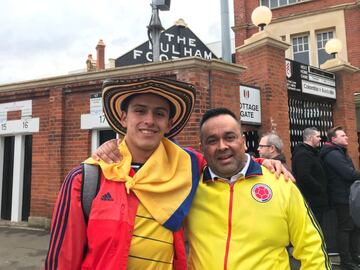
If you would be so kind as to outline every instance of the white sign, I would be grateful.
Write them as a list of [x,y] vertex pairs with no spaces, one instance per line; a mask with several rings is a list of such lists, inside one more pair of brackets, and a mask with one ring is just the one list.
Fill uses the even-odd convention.
[[323,77],[312,74],[309,74],[309,80],[314,82],[318,82],[318,83],[327,85],[335,87],[336,85],[335,86],[335,81],[334,79],[330,79]]
[[90,98],[90,114],[82,114],[81,117],[81,129],[106,129],[110,128],[110,127],[104,115],[103,111],[101,93],[96,93],[98,94],[92,94]]
[[95,94],[91,96],[90,101],[90,114],[103,114],[102,103],[102,101],[101,94]]
[[8,135],[25,134],[30,133],[39,132],[39,118],[30,118],[28,119],[14,120],[2,122],[0,124],[0,136],[3,135]]
[[247,86],[240,85],[240,114],[241,118],[240,118],[242,123],[258,125],[262,124],[261,123],[261,107],[260,90],[257,88],[255,88]]
[[5,103],[0,104],[0,122],[3,122],[7,120],[7,112],[12,111],[21,111],[21,118],[27,117],[31,117],[32,113],[32,100],[24,100],[26,101],[21,101]]
[[104,115],[105,114],[82,114],[81,117],[81,129],[106,129],[110,128],[110,127]]
[[302,89],[303,93],[306,93],[314,95],[321,96],[329,98],[336,99],[336,92],[335,87],[326,86],[321,84],[304,80],[302,80]]

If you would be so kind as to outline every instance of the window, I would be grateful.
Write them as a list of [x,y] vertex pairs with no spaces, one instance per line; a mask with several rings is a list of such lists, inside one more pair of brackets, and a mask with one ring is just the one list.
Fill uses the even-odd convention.
[[333,58],[334,57],[330,54],[327,54],[325,50],[325,46],[328,40],[332,39],[334,36],[334,35],[333,31],[329,31],[327,32],[320,32],[316,34],[317,39],[317,43],[318,61],[319,68],[322,63],[324,63],[329,59]]
[[300,62],[304,64],[309,64],[309,38],[306,34],[305,36],[301,36],[295,37],[292,38],[293,56],[293,59],[298,62]]
[[270,8],[275,8],[280,7],[297,3],[305,1],[306,0],[262,0],[260,1],[261,5],[266,6]]

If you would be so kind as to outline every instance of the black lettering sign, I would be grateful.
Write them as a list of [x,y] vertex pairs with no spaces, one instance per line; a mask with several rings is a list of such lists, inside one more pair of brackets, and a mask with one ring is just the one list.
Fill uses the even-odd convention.
[[[217,59],[216,55],[187,27],[174,25],[163,32],[160,37],[160,60],[169,60],[179,58],[195,56],[207,59]],[[115,62],[115,66],[118,67],[152,62],[152,47],[150,42],[148,40],[134,49],[116,59]]]
[[104,115],[100,115],[99,117],[100,123],[105,123],[106,118],[105,117]]
[[[307,94],[318,95],[315,93],[320,92],[330,95],[329,91],[321,91],[313,85],[325,85],[324,89],[334,88],[332,92],[334,96],[336,91],[335,86],[335,76],[333,73],[327,72],[311,66],[307,65],[288,59],[286,59],[286,67],[287,87],[288,91],[293,91],[304,92]],[[310,90],[312,91],[305,91]]]

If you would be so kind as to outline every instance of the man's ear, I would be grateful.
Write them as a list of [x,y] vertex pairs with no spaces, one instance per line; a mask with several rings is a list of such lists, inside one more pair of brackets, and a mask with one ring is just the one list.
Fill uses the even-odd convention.
[[271,145],[270,148],[272,152],[276,152],[276,147],[273,145]]
[[126,122],[127,118],[127,112],[123,111],[122,110],[120,117],[120,122],[122,126],[126,128],[127,126],[127,120]]

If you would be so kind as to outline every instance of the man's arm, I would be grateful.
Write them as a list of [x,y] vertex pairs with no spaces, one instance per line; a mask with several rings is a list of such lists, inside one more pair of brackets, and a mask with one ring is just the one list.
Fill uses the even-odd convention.
[[275,173],[276,178],[279,178],[282,173],[286,181],[291,180],[292,182],[296,182],[295,178],[294,177],[288,169],[278,160],[271,159],[255,158],[254,160],[258,163],[262,165],[272,172],[270,173]]
[[[106,142],[101,145],[93,152],[91,157],[95,160],[100,160],[100,159],[109,164],[118,162],[122,159],[120,153],[118,149],[118,145],[121,141],[121,139],[113,139]],[[269,159],[255,159],[255,161],[259,163],[268,169],[275,174],[278,179],[280,175],[283,172],[285,180],[290,180],[295,182],[295,179],[289,171],[282,165],[280,161]],[[200,153],[196,152],[196,153],[201,155]],[[189,149],[192,151],[194,149]],[[204,166],[200,166],[200,168],[202,167]],[[198,159],[201,160],[203,159]]]
[[296,171],[296,176],[298,180],[298,185],[305,188],[310,191],[314,194],[318,194],[322,191],[322,187],[318,182],[312,175],[312,173],[311,169],[313,165],[313,157],[307,153],[302,153],[304,154],[298,154],[296,157],[299,162],[294,162],[293,160],[292,166],[293,164],[293,169],[294,175]]
[[50,243],[45,262],[45,269],[63,270],[68,269],[80,269],[82,261],[84,257],[84,252],[86,244],[86,224],[83,213],[81,203],[81,195],[82,171],[81,167],[77,167],[68,174],[60,190],[55,206],[52,218]]
[[288,194],[287,214],[287,219],[289,228],[290,240],[294,248],[293,253],[294,258],[301,261],[301,269],[304,270],[331,269],[331,264],[327,254],[325,244],[321,230],[300,192],[294,184],[290,184],[290,189]]
[[324,162],[328,164],[344,181],[349,182],[353,182],[360,179],[360,171],[355,170],[353,166],[352,161],[347,159],[345,155],[338,150],[338,151],[334,150],[329,153],[325,156]]

